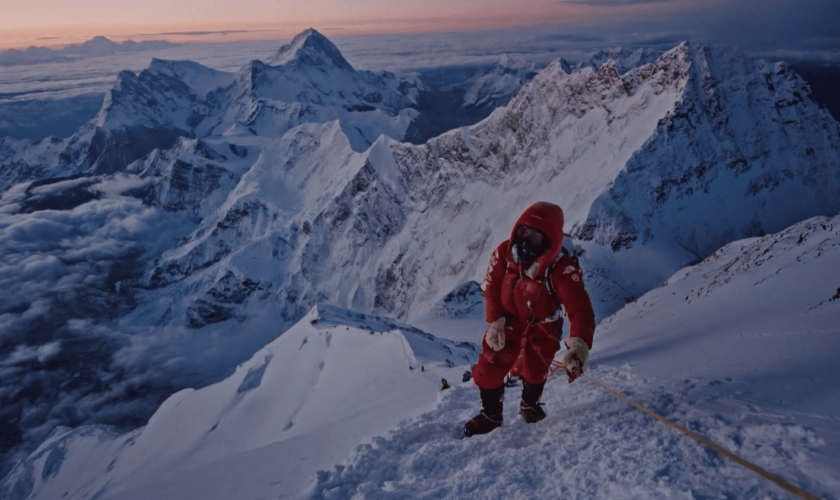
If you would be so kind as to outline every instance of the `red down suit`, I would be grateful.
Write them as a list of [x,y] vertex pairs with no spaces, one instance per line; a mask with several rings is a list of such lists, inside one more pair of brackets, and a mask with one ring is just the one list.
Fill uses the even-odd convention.
[[[570,336],[583,338],[591,349],[594,334],[595,320],[590,298],[584,286],[582,273],[576,258],[563,252],[563,213],[559,206],[539,201],[527,209],[518,219],[511,232],[511,238],[500,244],[491,256],[485,279],[485,319],[489,323],[505,316],[505,347],[495,352],[484,340],[482,344],[482,352],[472,374],[475,383],[482,389],[494,389],[503,385],[505,377],[516,364],[519,375],[530,384],[539,384],[546,379],[551,362],[560,346],[564,312],[570,322]],[[511,248],[517,228],[522,225],[528,226],[541,232],[549,238],[550,247],[533,262],[520,265],[514,261]]]

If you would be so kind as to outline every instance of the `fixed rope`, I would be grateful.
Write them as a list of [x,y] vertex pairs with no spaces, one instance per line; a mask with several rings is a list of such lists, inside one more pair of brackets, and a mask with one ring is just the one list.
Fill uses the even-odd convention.
[[[749,470],[774,483],[791,494],[804,500],[821,500],[820,498],[790,483],[779,476],[770,472],[763,468],[750,462],[696,433],[662,416],[613,389],[601,382],[586,375],[580,375],[583,379],[611,395],[643,412],[688,437],[698,442],[704,446],[722,455],[737,464]],[[551,373],[565,368],[562,364],[554,362]]]

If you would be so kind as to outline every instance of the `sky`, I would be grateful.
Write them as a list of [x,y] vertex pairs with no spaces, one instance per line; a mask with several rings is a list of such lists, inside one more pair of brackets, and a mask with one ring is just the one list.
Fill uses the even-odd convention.
[[513,0],[312,0],[305,2],[290,0],[240,0],[236,2],[217,0],[149,0],[142,2],[123,0],[33,0],[26,2],[4,1],[0,26],[0,49],[46,46],[58,47],[87,40],[99,34],[117,40],[165,39],[176,42],[216,42],[223,41],[288,39],[305,28],[313,27],[329,36],[419,32],[484,30],[520,26],[552,26],[566,34],[613,35],[636,39],[667,37],[702,39],[755,48],[840,54],[840,2],[832,0],[534,0],[526,2]]

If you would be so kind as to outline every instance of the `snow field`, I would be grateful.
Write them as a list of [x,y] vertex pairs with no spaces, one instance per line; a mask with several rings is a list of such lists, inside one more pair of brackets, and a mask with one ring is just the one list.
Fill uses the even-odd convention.
[[[840,403],[837,366],[840,302],[836,298],[836,269],[840,268],[840,216],[811,218],[774,235],[732,242],[698,265],[679,270],[664,286],[644,295],[598,325],[589,375],[632,399],[818,497],[840,499]],[[520,388],[506,390],[505,426],[487,435],[459,440],[461,427],[479,408],[478,390],[470,384],[460,385],[442,399],[437,408],[417,418],[400,423],[391,433],[359,447],[341,466],[320,473],[310,497],[321,499],[478,498],[754,499],[789,499],[789,493],[582,380],[567,385],[562,376],[550,379],[543,397],[549,417],[531,427],[516,416]]]
[[[542,422],[529,426],[517,415],[520,386],[506,389],[505,426],[486,435],[460,440],[461,427],[478,409],[478,389],[470,385],[459,386],[445,396],[435,410],[400,424],[390,434],[358,447],[344,465],[319,473],[312,499],[504,499],[537,498],[696,499],[735,498],[787,499],[790,495],[755,474],[732,463],[580,379],[569,386],[562,377],[554,377],[547,384],[543,399],[549,416]],[[817,486],[807,471],[818,466],[813,459],[795,449],[817,450],[822,443],[812,432],[798,425],[740,425],[694,411],[671,395],[682,388],[657,387],[652,381],[634,377],[631,366],[600,366],[589,374],[632,398],[654,400],[653,408],[714,439],[728,438],[721,444],[767,467],[783,465],[782,476],[806,486]]]

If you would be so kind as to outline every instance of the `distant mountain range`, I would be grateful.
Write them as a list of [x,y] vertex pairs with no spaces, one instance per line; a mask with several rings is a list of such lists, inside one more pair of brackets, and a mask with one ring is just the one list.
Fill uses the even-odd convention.
[[67,46],[61,49],[52,49],[41,47],[32,47],[22,50],[13,49],[0,52],[0,66],[7,66],[67,61],[87,57],[99,56],[170,48],[179,45],[160,40],[136,42],[131,40],[120,43],[115,42],[103,36],[98,36],[81,44]]

